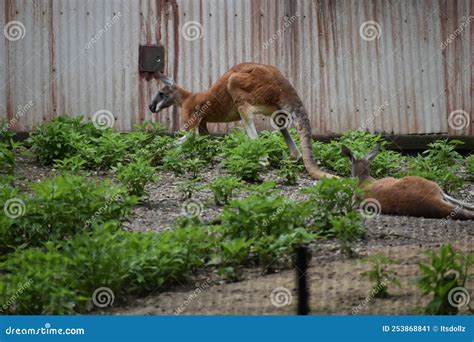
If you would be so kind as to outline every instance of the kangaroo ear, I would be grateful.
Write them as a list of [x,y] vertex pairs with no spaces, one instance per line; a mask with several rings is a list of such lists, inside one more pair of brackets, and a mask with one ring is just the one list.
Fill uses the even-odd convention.
[[376,157],[376,156],[380,151],[381,144],[379,143],[378,142],[377,146],[364,157],[365,160],[370,161]]
[[343,145],[341,147],[341,154],[347,157],[348,157],[351,162],[355,159],[351,151],[347,146]]
[[170,78],[164,75],[164,74],[160,72],[159,75],[159,79],[166,85],[171,87],[174,86],[174,81]]

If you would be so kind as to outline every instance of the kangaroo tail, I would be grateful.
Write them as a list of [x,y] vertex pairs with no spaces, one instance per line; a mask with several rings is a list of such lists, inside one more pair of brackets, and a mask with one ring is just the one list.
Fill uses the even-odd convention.
[[471,211],[474,211],[474,206],[469,205],[464,203],[459,200],[458,200],[443,192],[443,195],[442,193],[444,200],[445,200],[451,203],[459,206],[464,209]]
[[284,104],[280,105],[284,113],[292,116],[288,119],[290,123],[292,118],[295,122],[295,126],[300,137],[303,161],[306,169],[310,176],[315,179],[318,180],[324,177],[329,178],[333,177],[338,178],[337,176],[321,171],[317,165],[314,159],[312,148],[312,138],[311,127],[307,112],[304,107],[302,102],[298,99],[297,103],[293,105]]
[[453,214],[451,215],[453,219],[462,220],[474,220],[474,212],[463,209],[462,209],[458,207],[458,209],[453,211]]

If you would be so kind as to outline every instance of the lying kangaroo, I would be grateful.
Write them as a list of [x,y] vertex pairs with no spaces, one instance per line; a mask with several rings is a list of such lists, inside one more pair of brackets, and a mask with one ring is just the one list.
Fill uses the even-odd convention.
[[474,208],[464,204],[443,192],[441,188],[435,183],[424,178],[415,176],[408,176],[398,179],[391,177],[376,180],[370,176],[370,171],[369,164],[380,151],[380,143],[375,149],[370,152],[362,159],[356,159],[348,147],[342,146],[341,152],[344,156],[348,157],[352,164],[351,176],[359,178],[359,183],[366,192],[365,198],[372,198],[377,200],[380,204],[381,213],[386,214],[409,216],[432,218],[450,218],[464,220],[474,220],[474,213],[467,210],[474,210]]
[[[222,123],[243,120],[247,133],[252,140],[258,138],[254,123],[254,115],[259,114],[276,117],[271,114],[282,114],[287,117],[275,118],[275,125],[279,124],[279,120],[290,122],[294,120],[301,142],[303,162],[310,176],[317,180],[323,177],[337,177],[320,170],[313,157],[310,120],[302,102],[296,91],[287,79],[274,66],[254,63],[243,63],[235,66],[228,71],[206,91],[193,93],[178,86],[169,78],[160,74],[160,79],[165,85],[158,93],[149,106],[150,110],[155,113],[173,105],[180,106],[185,130],[198,129],[199,133],[207,133],[207,123]],[[288,131],[287,125],[279,125],[280,130],[289,149],[292,158],[299,159],[301,155]]]

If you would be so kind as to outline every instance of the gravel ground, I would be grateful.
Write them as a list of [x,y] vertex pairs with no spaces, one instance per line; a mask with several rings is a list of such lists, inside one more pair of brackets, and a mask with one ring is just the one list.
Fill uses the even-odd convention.
[[[242,280],[234,283],[225,283],[215,274],[205,271],[195,276],[196,284],[177,286],[171,289],[156,289],[144,298],[128,300],[125,307],[117,307],[93,314],[142,315],[173,314],[178,307],[181,314],[293,314],[295,308],[294,273],[291,269],[264,276],[258,269],[248,269],[243,272]],[[417,306],[426,304],[426,300],[413,283],[418,270],[417,263],[424,258],[423,250],[435,248],[450,241],[458,248],[466,252],[474,250],[474,221],[451,221],[446,224],[441,220],[381,215],[365,221],[368,231],[367,238],[356,244],[356,251],[361,257],[375,253],[381,253],[396,259],[400,262],[393,267],[401,283],[401,287],[389,285],[390,298],[384,299],[372,299],[359,310],[356,314],[415,314]],[[360,276],[369,267],[358,258],[349,259],[340,254],[336,241],[318,241],[312,248],[312,257],[309,269],[312,314],[351,314],[354,307],[364,303],[364,299],[370,294],[371,288],[367,280]],[[146,188],[150,196],[148,203],[134,208],[132,216],[123,224],[127,229],[138,231],[160,231],[171,227],[178,217],[182,216],[184,201],[176,183],[187,178],[166,172],[159,172],[160,180]],[[55,170],[36,164],[30,156],[20,156],[17,160],[16,174],[19,178],[17,185],[26,190],[26,182],[38,182],[45,177],[56,174]],[[202,219],[209,222],[216,218],[222,209],[214,205],[211,191],[203,189],[193,194],[192,200],[203,204]],[[301,189],[311,185],[316,182],[303,173],[295,186],[278,185],[285,196],[292,199],[304,199]],[[282,287],[289,289],[287,305],[275,306],[270,299],[272,291]],[[222,174],[222,170],[209,168],[201,175],[203,185]],[[465,200],[470,192],[474,193],[474,182],[452,195]],[[99,179],[114,178],[110,173],[91,173],[90,178]],[[279,180],[274,170],[269,170],[264,176],[265,180]],[[472,282],[465,286],[472,292],[474,287]]]

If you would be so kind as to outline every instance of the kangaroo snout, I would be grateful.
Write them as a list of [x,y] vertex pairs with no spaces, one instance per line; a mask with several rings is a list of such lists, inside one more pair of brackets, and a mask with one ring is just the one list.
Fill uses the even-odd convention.
[[156,111],[156,102],[152,102],[149,106],[148,108],[149,108],[152,113],[155,113]]

